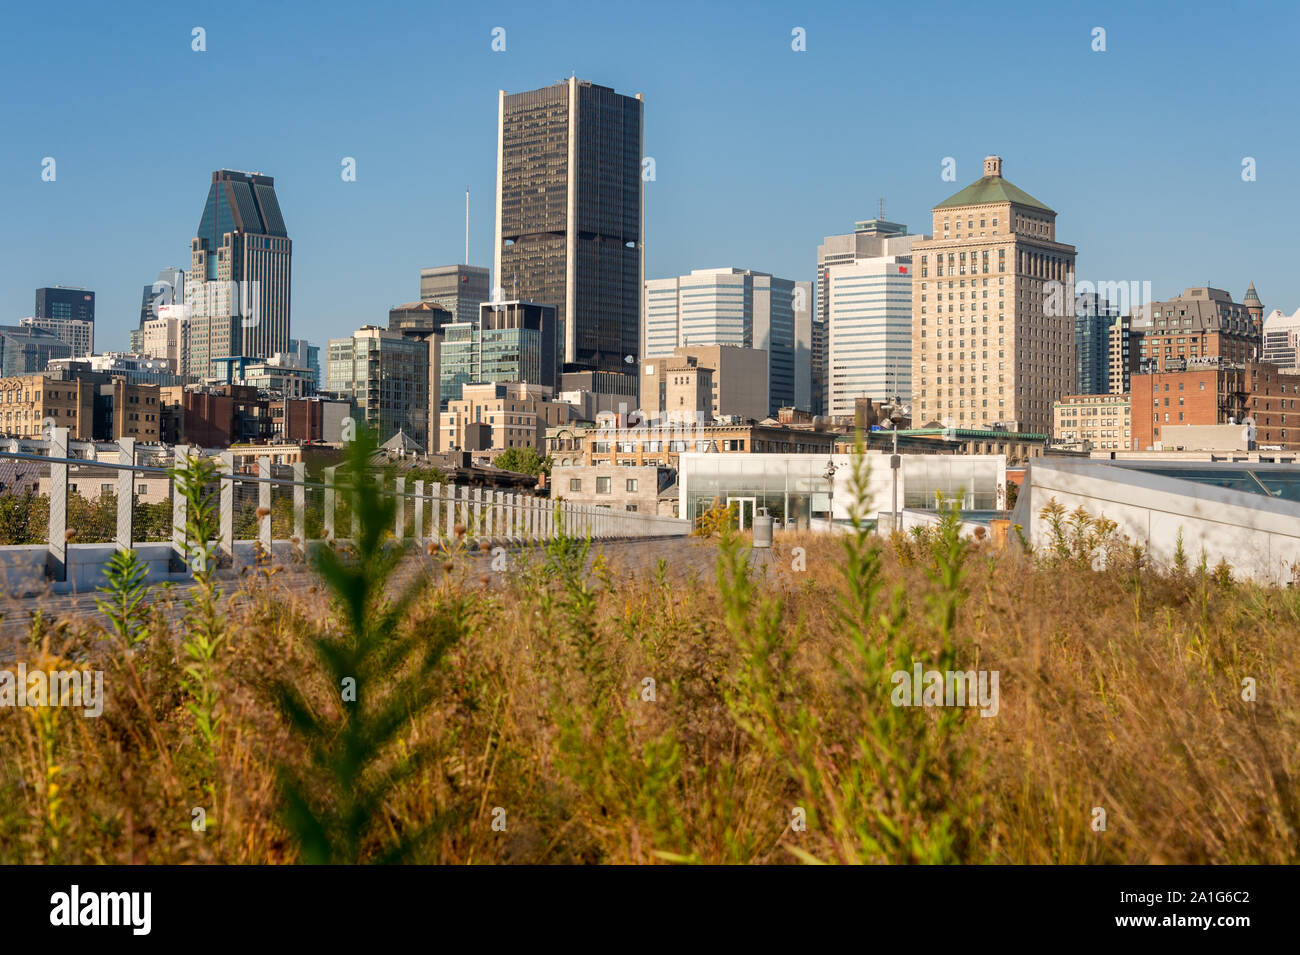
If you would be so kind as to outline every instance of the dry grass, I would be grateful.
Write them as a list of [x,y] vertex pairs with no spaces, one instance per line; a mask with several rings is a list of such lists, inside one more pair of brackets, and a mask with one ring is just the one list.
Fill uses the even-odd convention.
[[[542,551],[493,574],[481,556],[409,556],[428,583],[405,614],[402,632],[420,634],[454,607],[464,632],[422,690],[429,705],[411,714],[378,768],[396,769],[420,747],[431,754],[383,798],[361,849],[372,860],[392,841],[441,819],[411,858],[446,863],[921,861],[1044,863],[1290,863],[1300,855],[1300,728],[1293,689],[1300,666],[1300,593],[1231,582],[1205,574],[1091,570],[1068,556],[1030,558],[981,543],[965,556],[950,651],[957,667],[998,670],[1001,696],[998,716],[928,709],[886,711],[890,686],[879,675],[912,665],[893,656],[900,645],[931,661],[946,652],[930,609],[936,589],[933,548],[899,541],[879,553],[879,598],[866,607],[847,592],[842,543],[823,537],[782,536],[747,594],[742,581],[635,572],[597,558],[590,574],[547,570]],[[324,718],[343,706],[304,635],[344,628],[324,588],[287,592],[264,572],[247,581],[227,612],[215,679],[221,715],[214,780],[187,707],[178,634],[155,612],[148,639],[132,652],[95,630],[39,625],[26,660],[53,655],[104,670],[107,702],[103,717],[15,708],[0,710],[0,863],[293,863],[300,848],[285,820],[279,769],[306,772],[306,744],[275,704],[274,685],[287,681]],[[861,654],[853,650],[842,612],[846,598],[868,640]],[[1094,831],[1094,806],[1106,810],[1106,829]],[[1255,701],[1241,699],[1246,677],[1256,681]],[[206,831],[191,826],[196,806],[206,813]],[[880,739],[882,712],[898,735]],[[802,808],[808,829],[791,825]],[[799,546],[807,569],[793,570]]]

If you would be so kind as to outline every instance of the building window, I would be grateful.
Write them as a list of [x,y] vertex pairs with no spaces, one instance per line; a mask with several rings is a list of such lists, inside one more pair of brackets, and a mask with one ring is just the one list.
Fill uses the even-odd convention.
[[582,481],[578,478],[571,478],[569,481],[569,490],[572,492],[579,492],[582,488]]
[[607,494],[611,493],[611,477],[596,477],[596,494]]

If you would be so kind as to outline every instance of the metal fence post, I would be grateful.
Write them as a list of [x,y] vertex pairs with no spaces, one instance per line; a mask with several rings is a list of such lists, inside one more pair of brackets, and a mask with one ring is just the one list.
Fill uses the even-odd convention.
[[471,492],[473,504],[472,523],[471,525],[473,536],[478,537],[482,535],[482,516],[483,488],[473,488]]
[[356,545],[360,533],[358,507],[358,487],[364,476],[356,473],[349,469],[347,499],[349,504],[351,541]]
[[293,533],[297,541],[298,550],[305,555],[307,542],[305,517],[306,503],[306,463],[300,461],[292,465],[292,471],[294,483],[293,491],[294,527]]
[[425,503],[424,490],[425,481],[418,480],[413,483],[414,493],[413,536],[417,546],[424,540],[424,507]]
[[437,540],[441,538],[443,525],[441,520],[442,510],[441,506],[443,487],[442,483],[434,483],[431,490],[431,538]]
[[397,476],[395,480],[395,492],[396,496],[395,509],[395,539],[399,542],[404,541],[405,525],[405,476]]
[[136,439],[125,437],[118,440],[119,452],[119,464],[124,468],[118,472],[117,491],[117,522],[116,545],[118,550],[131,550],[133,542],[134,471]]
[[324,494],[324,537],[327,542],[335,539],[336,490],[335,483],[336,467],[328,467],[323,470],[324,479],[326,486]]
[[221,475],[219,501],[219,531],[220,535],[219,552],[234,565],[234,527],[233,523],[235,492],[234,457],[232,452],[226,451],[219,455],[219,464]]
[[[186,502],[180,491],[179,483],[174,477],[171,482],[171,490],[173,507],[172,536],[172,554],[169,562],[171,569],[189,571],[191,555],[187,552],[186,533],[187,511]],[[187,469],[190,463],[191,448],[186,445],[177,445],[173,453],[173,466],[177,469]]]
[[[48,531],[48,551],[46,565],[46,573],[52,580],[61,582],[67,580],[67,561],[68,541],[67,534],[68,464],[52,461],[50,467],[50,485]],[[49,450],[51,459],[66,459],[68,455],[69,429],[65,427],[49,428]]]
[[446,492],[445,498],[446,500],[445,515],[446,519],[445,526],[445,536],[449,543],[454,542],[454,528],[456,521],[456,485],[448,485],[444,487]]
[[272,555],[272,519],[271,508],[272,502],[271,467],[270,458],[266,456],[258,457],[258,510],[267,512],[259,520],[259,541],[268,562]]

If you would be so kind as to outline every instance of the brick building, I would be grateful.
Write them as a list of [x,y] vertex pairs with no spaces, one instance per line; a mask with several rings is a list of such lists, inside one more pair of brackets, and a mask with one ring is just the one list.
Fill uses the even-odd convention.
[[1132,372],[1180,370],[1207,358],[1229,363],[1242,364],[1260,359],[1262,344],[1262,321],[1258,313],[1262,307],[1249,303],[1235,303],[1226,291],[1208,287],[1188,288],[1182,295],[1167,301],[1149,303],[1134,308],[1131,319],[1129,358]]
[[158,387],[154,385],[137,385],[99,373],[55,373],[0,378],[0,433],[12,437],[40,438],[47,422],[54,427],[67,427],[72,440],[116,440],[123,437],[131,437],[143,442],[158,442],[160,435],[161,413]]
[[256,387],[228,384],[210,388],[191,389],[178,386],[162,389],[162,399],[165,419],[163,430],[165,439],[171,443],[191,444],[207,448],[225,448],[234,443],[264,441],[271,437],[271,420],[268,400],[260,395]]
[[1244,422],[1248,417],[1254,420],[1257,446],[1280,446],[1286,450],[1300,450],[1300,374],[1288,374],[1271,365],[1260,363],[1193,368],[1186,371],[1132,375],[1132,400],[1133,450],[1150,450],[1163,441],[1162,427],[1172,425],[1212,425]]

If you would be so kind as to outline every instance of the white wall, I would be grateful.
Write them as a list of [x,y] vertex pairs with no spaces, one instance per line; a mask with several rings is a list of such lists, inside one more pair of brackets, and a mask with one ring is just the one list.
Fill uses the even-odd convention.
[[1031,463],[1013,520],[1021,525],[1034,548],[1051,546],[1050,526],[1038,513],[1054,497],[1070,512],[1082,505],[1093,517],[1103,516],[1119,524],[1118,532],[1145,546],[1153,559],[1166,566],[1173,562],[1180,530],[1188,562],[1195,568],[1203,551],[1210,568],[1226,559],[1237,576],[1272,584],[1284,583],[1294,576],[1288,565],[1300,564],[1300,504],[1095,462],[1051,462],[1039,458]]

